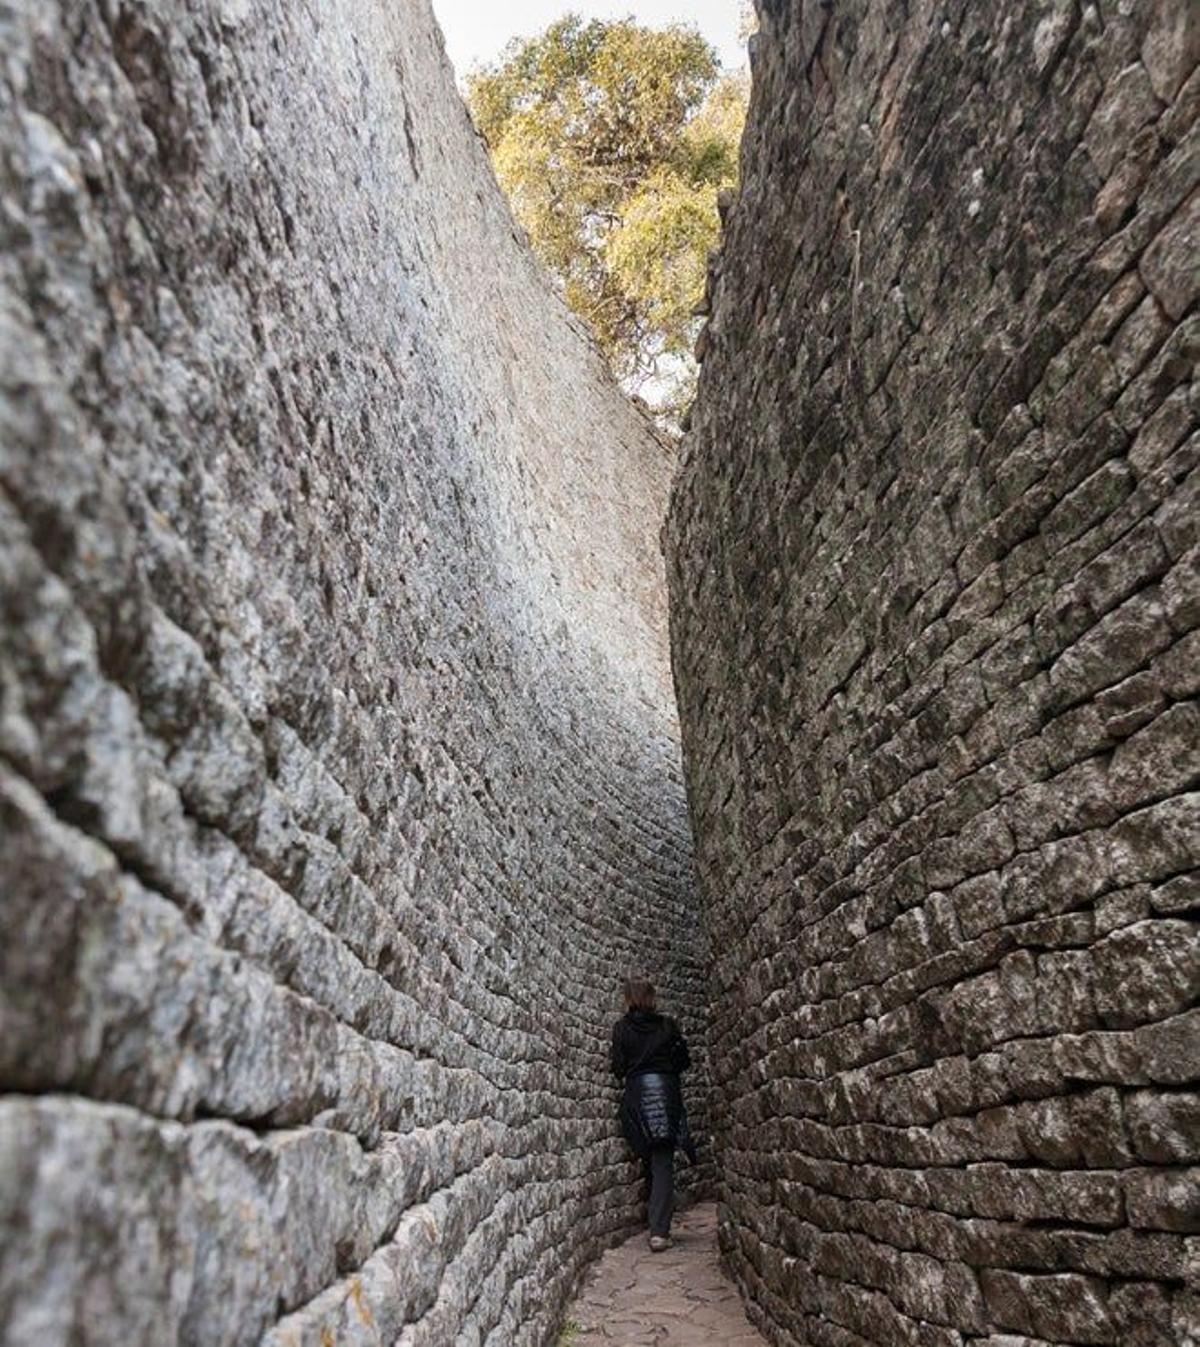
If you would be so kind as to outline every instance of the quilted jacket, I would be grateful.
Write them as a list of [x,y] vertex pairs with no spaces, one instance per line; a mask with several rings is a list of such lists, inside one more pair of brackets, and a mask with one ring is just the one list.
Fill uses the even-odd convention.
[[653,1012],[631,1011],[613,1027],[612,1068],[625,1082],[620,1114],[623,1133],[638,1156],[646,1156],[653,1146],[667,1145],[682,1148],[695,1163],[695,1149],[691,1139],[679,1075],[690,1063],[687,1045],[673,1020]]

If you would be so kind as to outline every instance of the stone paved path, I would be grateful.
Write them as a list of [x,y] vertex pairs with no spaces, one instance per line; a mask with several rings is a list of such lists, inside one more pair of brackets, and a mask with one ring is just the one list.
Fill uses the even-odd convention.
[[761,1347],[765,1341],[746,1319],[737,1291],[720,1268],[717,1251],[717,1209],[715,1204],[701,1204],[679,1214],[673,1222],[674,1247],[665,1253],[651,1254],[644,1233],[605,1253],[588,1275],[580,1296],[568,1312],[567,1321],[578,1325],[578,1330],[562,1339],[572,1347],[716,1347]]

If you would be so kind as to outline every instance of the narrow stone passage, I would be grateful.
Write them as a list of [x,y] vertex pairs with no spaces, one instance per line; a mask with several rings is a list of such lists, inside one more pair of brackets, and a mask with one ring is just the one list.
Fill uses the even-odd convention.
[[610,1347],[752,1347],[765,1341],[747,1320],[735,1287],[720,1267],[717,1244],[717,1207],[708,1202],[677,1215],[673,1227],[674,1248],[663,1253],[651,1254],[643,1233],[604,1254],[589,1272],[581,1295],[568,1312],[564,1344],[580,1347],[606,1344]]

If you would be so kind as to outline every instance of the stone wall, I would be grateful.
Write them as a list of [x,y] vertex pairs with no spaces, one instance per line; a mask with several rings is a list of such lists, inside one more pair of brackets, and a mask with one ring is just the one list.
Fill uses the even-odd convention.
[[700,879],[716,961],[711,1049],[723,1173],[725,1252],[772,1341],[825,1347],[1029,1343],[1178,1344],[1200,1342],[1194,1237],[1200,1230],[1200,1016],[1197,1012],[1198,684],[1196,267],[1200,9],[1187,2],[763,0],[743,182],[713,283],[701,387],[667,529],[674,651]]
[[636,1218],[640,1184],[617,1136],[606,1044],[620,977],[633,965],[654,970],[697,1041],[704,989],[665,635],[665,597],[657,537],[671,459],[617,391],[518,238],[461,105],[426,0],[80,0],[17,0],[0,11],[0,837],[3,859],[0,1019],[0,1342],[7,1344],[545,1344],[580,1266]]

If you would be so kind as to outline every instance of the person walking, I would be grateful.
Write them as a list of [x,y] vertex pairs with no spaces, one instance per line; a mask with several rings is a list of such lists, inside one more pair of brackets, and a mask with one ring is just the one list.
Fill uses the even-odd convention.
[[697,1154],[689,1132],[679,1075],[691,1065],[687,1044],[674,1019],[658,1012],[654,984],[642,977],[630,977],[624,984],[625,1013],[612,1027],[611,1064],[613,1072],[625,1082],[620,1114],[623,1133],[635,1153],[645,1161],[649,1183],[649,1247],[656,1253],[671,1247],[670,1228],[674,1205],[674,1149],[682,1148],[693,1165]]

